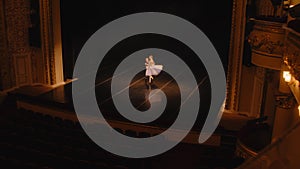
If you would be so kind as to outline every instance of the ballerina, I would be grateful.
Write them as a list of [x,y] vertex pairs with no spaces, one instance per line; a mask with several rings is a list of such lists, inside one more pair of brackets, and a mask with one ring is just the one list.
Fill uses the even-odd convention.
[[146,72],[145,75],[148,76],[149,76],[149,83],[151,83],[151,81],[155,78],[152,76],[158,75],[161,71],[163,69],[163,65],[155,65],[155,63],[152,55],[151,55],[145,59]]

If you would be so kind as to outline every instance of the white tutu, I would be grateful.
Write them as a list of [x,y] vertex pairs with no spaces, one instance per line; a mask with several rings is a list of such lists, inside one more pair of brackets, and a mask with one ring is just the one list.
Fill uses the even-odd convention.
[[163,65],[152,65],[150,66],[146,66],[146,76],[158,75],[161,71],[163,69]]

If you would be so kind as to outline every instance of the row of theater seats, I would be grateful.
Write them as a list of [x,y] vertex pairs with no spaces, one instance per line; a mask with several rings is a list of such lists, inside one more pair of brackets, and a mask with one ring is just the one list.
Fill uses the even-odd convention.
[[[213,169],[218,166],[226,165],[233,153],[231,149],[221,150],[218,148],[201,146],[201,145],[180,144],[165,154],[156,157],[145,159],[130,159],[117,156],[103,150],[93,142],[89,138],[85,133],[79,123],[68,120],[64,120],[60,118],[24,110],[19,110],[13,109],[8,111],[0,112],[0,133],[1,137],[0,142],[0,164],[6,168],[30,168],[57,169],[61,168],[88,169],[133,169],[170,168],[170,165],[173,169],[180,168],[187,168],[181,163],[181,159],[190,164],[190,168]],[[152,136],[146,132],[138,132],[131,130],[125,130],[114,128],[119,132],[132,137],[147,137]],[[89,126],[94,124],[85,124]]]
[[93,143],[83,131],[80,125],[71,121],[40,114],[23,110],[19,110],[14,112],[6,112],[5,114],[1,113],[0,133],[1,137],[0,142],[0,164],[7,165],[11,168],[19,167],[22,168],[78,168],[82,169],[93,168],[114,168],[118,169],[129,168],[139,168],[139,161],[135,161],[132,163],[128,163],[128,160],[119,157],[109,153],[101,149],[94,143]]

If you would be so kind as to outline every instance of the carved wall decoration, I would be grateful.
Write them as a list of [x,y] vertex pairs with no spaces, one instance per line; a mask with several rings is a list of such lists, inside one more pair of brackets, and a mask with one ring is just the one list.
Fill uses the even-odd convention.
[[256,50],[263,51],[270,54],[275,54],[282,53],[283,42],[277,39],[277,41],[272,41],[271,38],[272,37],[271,35],[266,33],[267,34],[263,34],[259,37],[258,35],[254,35],[252,36],[248,39],[251,45],[253,50]]
[[285,50],[283,59],[285,64],[287,65],[290,70],[292,75],[294,76],[296,80],[300,81],[300,33],[298,33],[289,28],[284,28],[287,30],[285,44]]
[[[29,33],[28,29],[32,24],[30,18],[30,0],[1,0],[0,11],[0,59],[1,65],[0,72],[1,76],[0,81],[0,90],[10,89],[16,87],[38,83],[39,84],[48,84],[45,77],[45,72],[56,72],[52,69],[55,69],[54,65],[54,60],[49,57],[43,58],[43,52],[41,48],[31,47],[29,43]],[[52,9],[50,7],[44,10],[47,13],[51,13]],[[52,66],[44,66],[49,62],[53,62]],[[51,7],[52,6],[52,2],[47,1]],[[52,36],[48,32],[45,36]],[[55,75],[50,77],[55,78]],[[39,0],[44,1],[46,0]]]
[[252,57],[251,59],[252,63],[258,66],[262,67],[276,70],[280,70],[281,68],[283,54],[284,44],[285,31],[282,27],[283,25],[282,23],[266,21],[258,20],[254,20],[254,27],[248,39],[249,42],[252,48]]
[[282,18],[286,17],[287,13],[284,9],[285,9],[284,4],[283,2],[277,1],[278,2],[274,4],[273,5],[271,0],[260,0],[256,1],[256,8],[257,6],[256,12],[256,16],[257,16],[261,18]]
[[12,84],[10,76],[9,62],[8,56],[7,53],[7,39],[6,32],[5,15],[4,0],[0,0],[0,61],[1,65],[0,70],[0,90],[5,90],[5,89],[10,87]]
[[13,63],[12,59],[10,55],[8,55],[8,49],[7,44],[8,46],[7,35],[7,30],[6,26],[5,15],[4,0],[0,0],[0,65],[1,63],[0,72],[0,90],[5,90],[10,88],[14,86],[15,84],[14,73],[14,69],[12,69],[13,65]]
[[294,107],[295,103],[294,97],[291,95],[279,95],[277,96],[276,97],[276,106],[283,109],[290,109]]
[[[39,66],[44,64],[41,59],[41,53],[39,48],[30,47],[29,42],[29,36],[28,29],[31,25],[30,20],[30,0],[5,0],[5,21],[7,24],[7,30],[8,52],[8,57],[12,60],[9,69],[14,70],[14,73],[9,74],[11,78],[15,79],[14,84],[9,88],[36,83],[43,83],[43,71]],[[22,69],[17,68],[21,65]]]
[[299,85],[300,77],[300,33],[297,32],[287,27],[283,27],[286,29],[286,32],[285,47],[283,61],[288,70],[290,71],[293,77],[292,81],[289,83],[288,84],[289,87],[294,96],[298,103],[299,105],[300,103],[300,83]]
[[29,17],[28,18],[29,10],[29,5],[27,0],[6,0],[5,3],[7,30],[9,51],[12,55],[16,56],[20,55],[29,54],[28,35]]

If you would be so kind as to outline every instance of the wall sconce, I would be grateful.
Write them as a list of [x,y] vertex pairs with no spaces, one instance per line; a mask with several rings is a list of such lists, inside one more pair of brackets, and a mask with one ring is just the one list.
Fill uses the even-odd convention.
[[283,71],[283,77],[286,83],[287,81],[288,83],[291,82],[292,76],[290,72],[291,71]]
[[300,115],[300,104],[298,107],[299,117]]

